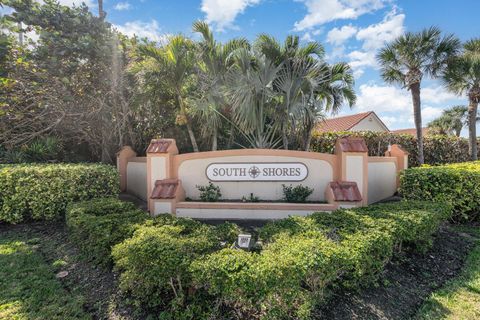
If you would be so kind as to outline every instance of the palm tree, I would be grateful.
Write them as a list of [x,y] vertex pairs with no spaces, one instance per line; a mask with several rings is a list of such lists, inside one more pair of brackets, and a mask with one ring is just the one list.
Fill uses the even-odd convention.
[[310,42],[304,46],[300,46],[300,40],[298,36],[288,35],[282,46],[274,37],[267,34],[260,34],[255,41],[254,47],[268,59],[276,65],[280,67],[280,78],[274,83],[276,91],[279,91],[282,95],[278,104],[278,109],[276,113],[276,117],[279,124],[282,137],[283,148],[288,150],[289,138],[288,129],[294,119],[298,118],[298,114],[315,114],[312,112],[308,112],[306,103],[298,103],[298,99],[304,99],[305,94],[301,82],[295,82],[308,74],[307,69],[312,67],[307,65],[315,62],[314,57],[319,60],[323,59],[325,52],[324,47],[317,42]]
[[160,48],[150,44],[140,47],[140,51],[146,56],[154,60],[156,64],[160,65],[164,73],[158,76],[164,76],[166,81],[173,90],[175,94],[177,107],[179,111],[177,119],[177,123],[181,125],[185,124],[187,128],[190,140],[194,151],[198,152],[199,150],[192,127],[191,120],[187,111],[187,107],[184,95],[184,89],[193,72],[195,64],[195,47],[193,42],[181,35],[177,35],[170,38],[167,44]]
[[435,79],[444,69],[447,63],[458,51],[460,44],[459,40],[452,35],[447,35],[442,37],[441,32],[437,27],[431,27],[420,32],[415,33],[409,32],[402,35],[381,49],[377,56],[377,59],[381,67],[381,75],[385,82],[399,84],[410,91],[412,96],[413,110],[417,136],[418,160],[420,164],[424,163],[421,110],[421,98],[420,100],[421,82],[425,75]]
[[221,113],[227,111],[228,107],[222,88],[225,83],[225,76],[229,67],[233,62],[228,58],[232,52],[239,48],[244,48],[249,49],[250,45],[246,39],[242,38],[233,39],[223,44],[216,41],[207,23],[202,21],[198,21],[193,24],[193,31],[200,33],[203,39],[198,44],[200,58],[198,63],[200,78],[199,84],[202,88],[198,91],[202,94],[195,98],[192,104],[192,110],[195,116],[198,117],[203,124],[203,134],[212,137],[212,150],[217,150],[218,131],[223,119]]
[[248,142],[250,147],[257,148],[276,148],[279,142],[276,133],[276,127],[274,121],[274,110],[276,94],[273,88],[273,83],[277,77],[280,68],[262,54],[256,51],[251,51],[245,48],[241,48],[234,51],[230,57],[232,64],[225,76],[226,85],[224,91],[232,109],[232,123]]
[[275,95],[275,119],[280,128],[282,137],[283,147],[288,150],[289,138],[289,129],[296,132],[296,123],[301,119],[316,114],[322,107],[321,100],[315,99],[315,92],[329,79],[329,70],[327,64],[314,60],[294,58],[287,63],[280,65],[278,74],[273,84]]
[[[357,99],[354,90],[354,80],[352,72],[348,64],[340,63],[329,65],[324,62],[324,49],[322,45],[314,41],[301,45],[298,36],[288,36],[282,45],[273,36],[262,34],[255,40],[255,48],[276,64],[281,67],[280,74],[284,80],[274,82],[275,90],[283,94],[278,107],[278,114],[281,126],[283,145],[287,149],[289,144],[288,131],[289,127],[295,126],[295,121],[300,119],[302,143],[302,148],[308,150],[310,144],[312,132],[317,122],[324,118],[324,111],[336,114],[346,102],[351,108]],[[299,99],[304,101],[299,104]]]
[[459,137],[464,126],[468,126],[468,106],[457,105],[443,111],[441,116],[435,119],[428,124],[429,128],[441,134],[448,135],[454,134],[455,136]]
[[[354,105],[357,97],[354,88],[355,83],[351,67],[346,63],[340,62],[332,65],[328,65],[328,79],[319,85],[315,92],[315,100],[321,102],[321,111],[336,115],[340,110],[346,103],[351,109]],[[316,126],[317,123],[323,120],[324,116],[317,111],[317,113],[310,113],[311,118],[305,122],[304,135],[304,150],[308,152],[312,136],[312,132]]]
[[464,44],[462,54],[452,60],[443,76],[443,80],[447,88],[451,91],[457,94],[466,94],[469,100],[468,113],[469,143],[470,155],[472,160],[477,160],[478,156],[476,132],[476,127],[478,107],[480,100],[480,39],[472,39]]
[[322,60],[324,57],[325,51],[322,45],[315,41],[309,42],[302,46],[301,47],[299,37],[294,35],[288,35],[282,46],[273,36],[266,34],[260,34],[255,41],[254,48],[262,53],[269,59],[274,62],[277,66],[289,60],[296,58],[305,58]]

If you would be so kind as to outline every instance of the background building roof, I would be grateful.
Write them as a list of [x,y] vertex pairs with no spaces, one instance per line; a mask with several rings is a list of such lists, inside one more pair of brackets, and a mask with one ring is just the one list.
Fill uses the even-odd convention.
[[374,115],[385,129],[385,131],[389,131],[389,130],[377,115],[372,111],[365,112],[346,116],[327,119],[324,121],[318,124],[317,129],[318,132],[330,132],[347,131],[351,130],[354,126],[358,124],[364,119],[371,115]]

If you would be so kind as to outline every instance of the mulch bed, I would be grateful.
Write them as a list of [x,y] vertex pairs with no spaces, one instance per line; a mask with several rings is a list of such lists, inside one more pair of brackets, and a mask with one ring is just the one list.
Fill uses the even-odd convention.
[[473,247],[474,241],[469,235],[452,230],[449,226],[444,226],[435,237],[433,246],[426,254],[410,253],[397,257],[387,266],[384,273],[376,285],[357,292],[337,292],[332,298],[330,303],[316,312],[315,319],[367,319],[372,320],[383,319],[408,319],[412,318],[425,299],[434,291],[442,286],[445,282],[459,274],[461,270],[469,251]]

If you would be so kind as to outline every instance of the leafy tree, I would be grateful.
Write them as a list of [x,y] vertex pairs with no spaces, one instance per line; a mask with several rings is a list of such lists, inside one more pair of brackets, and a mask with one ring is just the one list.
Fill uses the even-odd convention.
[[[130,91],[130,83],[124,73],[127,57],[127,40],[112,30],[110,25],[101,18],[93,16],[85,5],[70,7],[60,5],[57,1],[47,0],[42,4],[29,0],[10,0],[5,3],[15,11],[6,18],[13,22],[23,22],[27,29],[36,31],[40,39],[30,48],[22,48],[24,54],[22,60],[23,66],[30,68],[19,74],[13,68],[10,75],[19,80],[23,78],[24,84],[6,88],[8,94],[4,95],[7,113],[3,114],[10,120],[0,135],[0,139],[5,143],[13,145],[30,141],[39,136],[57,133],[65,139],[78,144],[86,143],[92,152],[106,162],[112,162],[119,147],[125,144],[132,144],[136,139],[136,134],[132,128],[131,113],[129,109]],[[18,117],[14,115],[30,115]],[[13,64],[20,64],[14,60]],[[32,85],[35,91],[30,90]],[[17,54],[11,50],[12,55]]]
[[420,32],[413,33],[408,32],[389,43],[378,53],[377,59],[381,67],[381,75],[385,82],[399,84],[411,92],[412,97],[414,118],[417,134],[418,160],[420,164],[424,164],[422,127],[421,108],[421,100],[420,96],[421,84],[424,75],[434,78],[438,77],[448,62],[458,51],[460,44],[459,40],[453,35],[447,35],[442,37],[441,32],[437,27],[431,27]]
[[480,39],[473,39],[463,44],[463,52],[452,60],[443,76],[443,80],[447,88],[451,91],[459,95],[466,94],[469,100],[468,111],[469,142],[471,159],[476,161],[478,158],[476,128],[478,105],[480,101]]

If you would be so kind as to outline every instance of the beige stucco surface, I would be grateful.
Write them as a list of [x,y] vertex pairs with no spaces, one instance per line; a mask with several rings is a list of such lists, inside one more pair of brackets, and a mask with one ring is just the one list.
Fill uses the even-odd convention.
[[363,119],[357,124],[350,129],[350,131],[372,131],[383,132],[387,131],[383,125],[381,123],[375,116],[371,115]]
[[155,184],[156,179],[157,180],[162,180],[167,178],[166,158],[164,157],[151,157],[151,183],[152,189]]
[[147,162],[128,162],[127,167],[127,192],[128,192],[146,201],[147,199]]
[[349,181],[356,182],[360,192],[363,197],[363,186],[364,178],[363,165],[364,157],[362,156],[350,156],[350,155],[345,157],[346,167],[346,181]]
[[199,199],[199,192],[195,185],[207,185],[209,181],[206,176],[205,171],[209,163],[235,162],[243,162],[247,163],[262,162],[299,162],[304,163],[307,167],[309,172],[308,176],[304,181],[298,182],[225,182],[215,182],[221,189],[222,195],[224,199],[240,199],[244,196],[249,196],[251,192],[262,200],[278,200],[283,197],[282,184],[293,185],[302,184],[314,188],[314,192],[308,199],[312,201],[325,201],[325,189],[328,183],[333,180],[333,169],[329,162],[324,160],[303,158],[299,157],[273,156],[227,156],[221,157],[197,159],[187,160],[181,163],[178,170],[178,178],[181,180],[187,196],[193,199]]
[[285,210],[245,209],[210,209],[176,208],[176,217],[187,217],[203,219],[279,219],[287,218],[289,216],[305,216],[319,211],[313,210]]
[[155,216],[161,214],[171,213],[172,211],[172,206],[171,202],[167,202],[155,201],[154,204],[154,211],[153,213]]
[[394,162],[372,162],[368,164],[368,204],[373,203],[382,200],[391,196],[396,192],[396,166]]

